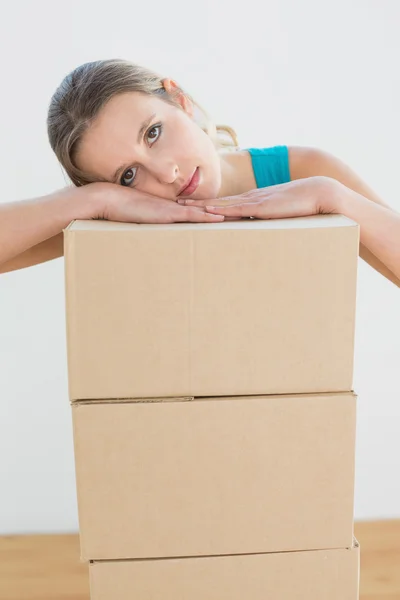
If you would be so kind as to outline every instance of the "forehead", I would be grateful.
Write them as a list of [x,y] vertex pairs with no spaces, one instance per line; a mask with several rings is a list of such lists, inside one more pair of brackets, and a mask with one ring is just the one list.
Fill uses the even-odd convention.
[[[117,95],[109,101],[102,108],[88,130],[88,134],[93,136],[104,135],[119,135],[127,131],[127,127],[137,126],[137,133],[143,122],[153,114],[162,115],[169,112],[174,107],[157,97],[135,92]],[[129,133],[134,133],[130,128]]]
[[116,119],[120,116],[134,120],[139,120],[152,112],[156,112],[168,110],[171,105],[156,96],[135,92],[127,92],[115,96],[105,104],[93,123],[94,127],[100,126],[111,119]]
[[142,123],[148,119],[154,114],[158,117],[164,117],[176,108],[170,104],[157,97],[135,92],[116,95],[102,108],[82,138],[76,158],[77,166],[85,172],[98,177],[111,178],[110,166],[114,166],[115,162],[124,161],[124,157],[130,156],[137,142],[137,137]]

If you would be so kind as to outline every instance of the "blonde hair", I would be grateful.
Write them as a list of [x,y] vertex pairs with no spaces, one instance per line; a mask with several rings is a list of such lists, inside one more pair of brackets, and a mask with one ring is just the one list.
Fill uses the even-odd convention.
[[[93,182],[93,178],[84,173],[75,166],[75,159],[80,140],[87,129],[99,113],[102,107],[117,94],[134,91],[157,96],[170,103],[177,105],[175,93],[167,93],[163,85],[163,80],[156,72],[120,59],[112,59],[85,63],[66,76],[52,97],[48,110],[47,127],[50,144],[60,163],[75,186],[80,186]],[[195,119],[199,125],[213,140],[217,147],[234,149],[238,147],[238,140],[233,129],[225,125],[213,125],[206,113],[189,95],[185,94],[192,104],[197,115]]]

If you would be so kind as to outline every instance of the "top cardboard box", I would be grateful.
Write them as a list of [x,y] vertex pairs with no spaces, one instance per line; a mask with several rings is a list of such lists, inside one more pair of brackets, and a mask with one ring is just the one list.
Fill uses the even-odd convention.
[[312,217],[267,221],[245,220],[211,224],[140,225],[98,221],[75,221],[65,231],[67,332],[70,397],[72,401],[86,399],[273,394],[347,391],[352,390],[357,261],[359,241],[359,226],[342,215],[322,215]]

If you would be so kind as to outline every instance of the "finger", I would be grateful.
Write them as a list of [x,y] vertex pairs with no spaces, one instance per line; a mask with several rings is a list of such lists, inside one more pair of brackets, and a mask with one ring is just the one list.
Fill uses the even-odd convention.
[[250,217],[266,220],[267,219],[276,219],[302,217],[316,214],[315,199],[311,193],[298,198],[298,195],[286,194],[276,194],[266,202],[246,203],[234,206],[227,206],[223,207],[211,205],[206,207],[207,211],[213,214],[218,214],[226,216],[240,216],[241,218]]
[[[206,200],[200,200],[182,199],[178,199],[177,202],[179,205],[188,206],[192,206],[205,207],[207,201]],[[208,202],[210,202],[209,198]]]
[[205,212],[193,212],[190,216],[188,220],[191,222],[221,222],[225,220],[225,217],[222,215],[218,215]]
[[175,222],[220,222],[224,220],[224,216],[215,214],[208,213],[205,208],[183,207],[178,211],[174,217]]
[[205,207],[210,205],[217,206],[224,206],[240,204],[253,200],[249,199],[246,199],[243,194],[239,196],[235,196],[220,198],[211,198],[204,200],[199,200],[181,199],[177,201],[181,205],[197,207]]
[[223,215],[229,217],[238,217],[242,218],[247,217],[257,217],[259,205],[258,203],[244,203],[240,204],[223,206],[206,206],[206,210],[212,214],[216,214]]

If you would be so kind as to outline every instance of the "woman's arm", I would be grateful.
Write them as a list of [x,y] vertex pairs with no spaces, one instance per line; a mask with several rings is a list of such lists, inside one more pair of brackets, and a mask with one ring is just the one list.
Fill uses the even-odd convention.
[[400,287],[400,214],[386,207],[369,200],[360,194],[342,185],[334,196],[333,204],[335,211],[349,217],[360,225],[360,241],[362,246],[370,251],[373,257],[392,274],[391,280]]
[[[333,178],[340,182],[350,189],[379,205],[390,209],[390,206],[385,203],[355,172],[342,161],[336,157],[324,151],[315,148],[299,147],[289,147],[289,156],[290,174],[292,180],[322,175]],[[400,286],[400,281],[374,253],[368,241],[365,241],[362,229],[361,231],[360,256],[371,266],[398,286]],[[356,222],[358,220],[353,217]]]
[[22,268],[59,257],[63,255],[63,237],[62,230],[74,219],[88,219],[95,215],[95,207],[90,201],[90,195],[79,193],[79,189],[67,188],[52,194],[39,198],[4,204],[0,204],[0,273]]
[[22,268],[62,256],[63,252],[63,229],[74,219],[104,219],[116,221],[139,223],[208,222],[219,222],[225,217],[209,214],[204,208],[184,207],[173,201],[144,194],[126,187],[108,183],[94,183],[78,188],[70,187],[40,198],[4,204],[0,204],[0,273]]
[[400,286],[400,214],[393,210],[366,198],[333,178],[324,176],[314,176],[292,180],[287,183],[253,190],[236,196],[201,201],[186,199],[177,201],[187,206],[204,206],[210,213],[232,218],[278,219],[309,216],[317,214],[332,213],[342,214],[352,219],[360,225],[360,241],[382,266],[382,272],[393,282]]
[[32,247],[1,264],[0,262],[0,274],[21,269],[55,259],[63,256],[63,246],[64,242],[63,237],[63,233],[58,233],[58,234]]

